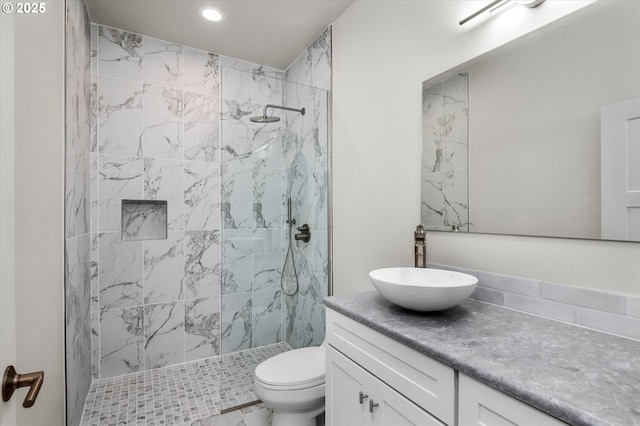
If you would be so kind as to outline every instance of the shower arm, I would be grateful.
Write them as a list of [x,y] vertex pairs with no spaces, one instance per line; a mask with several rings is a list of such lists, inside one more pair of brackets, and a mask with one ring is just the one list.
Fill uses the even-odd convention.
[[306,110],[304,107],[300,109],[292,108],[289,107],[270,104],[267,104],[264,108],[263,117],[267,117],[267,109],[269,108],[286,110],[291,111],[298,112],[302,115],[305,115]]

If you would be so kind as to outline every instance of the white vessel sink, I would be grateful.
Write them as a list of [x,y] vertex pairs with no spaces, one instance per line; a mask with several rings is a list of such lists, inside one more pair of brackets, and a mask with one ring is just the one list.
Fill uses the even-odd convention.
[[478,281],[476,277],[466,274],[447,270],[424,268],[401,267],[378,269],[370,272],[369,276],[375,287],[384,298],[393,303],[408,309],[419,311],[436,311],[445,309],[455,306],[470,296],[476,287]]

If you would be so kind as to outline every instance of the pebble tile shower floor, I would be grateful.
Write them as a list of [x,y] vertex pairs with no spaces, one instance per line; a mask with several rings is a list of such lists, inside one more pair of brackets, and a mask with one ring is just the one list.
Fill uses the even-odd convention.
[[178,365],[121,376],[93,381],[86,400],[81,426],[119,426],[123,425],[146,426],[220,426],[224,425],[253,426],[267,426],[271,424],[271,411],[262,404],[258,404],[224,414],[221,411],[258,401],[253,391],[253,373],[256,366],[270,357],[291,349],[285,342],[276,344]]

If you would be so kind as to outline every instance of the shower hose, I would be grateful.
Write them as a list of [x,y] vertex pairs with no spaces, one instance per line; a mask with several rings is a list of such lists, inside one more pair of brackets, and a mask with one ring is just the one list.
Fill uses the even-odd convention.
[[[289,196],[288,201],[288,217],[286,222],[289,224],[288,237],[288,247],[283,266],[280,282],[281,288],[283,292],[286,296],[294,296],[298,292],[299,286],[299,281],[295,263],[295,259],[293,250],[292,245],[292,229],[295,224],[295,219],[291,219],[291,199]],[[295,280],[295,290],[291,293],[287,293],[286,287],[284,282],[285,278],[285,272],[287,264],[291,256],[291,262],[293,269]]]

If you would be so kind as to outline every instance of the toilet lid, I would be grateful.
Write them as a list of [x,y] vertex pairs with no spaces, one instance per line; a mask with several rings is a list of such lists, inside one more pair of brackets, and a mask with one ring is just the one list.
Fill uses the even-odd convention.
[[325,347],[309,347],[288,351],[277,355],[263,362],[256,367],[255,372],[256,379],[263,383],[273,386],[302,386],[306,387],[324,383],[325,379]]

